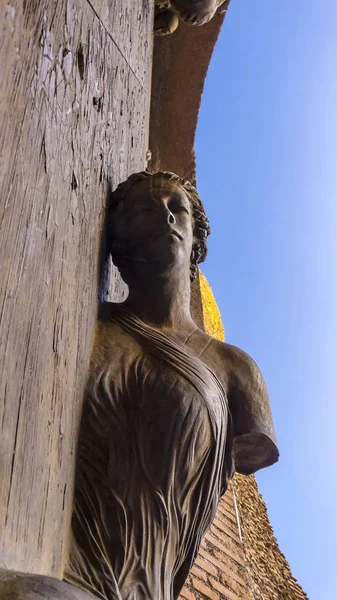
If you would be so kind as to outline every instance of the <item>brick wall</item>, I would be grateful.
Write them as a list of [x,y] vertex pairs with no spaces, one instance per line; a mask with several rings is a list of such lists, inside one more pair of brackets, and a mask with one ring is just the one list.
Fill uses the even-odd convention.
[[252,600],[249,590],[249,582],[244,549],[240,536],[232,487],[231,485],[226,494],[221,500],[217,514],[211,527],[203,541],[197,558],[181,595],[181,599],[188,600],[197,600],[205,598],[209,600]]
[[258,489],[254,476],[247,477],[237,474],[234,479],[234,483],[246,559],[247,570],[249,575],[250,587],[254,600],[309,600],[307,596],[292,574],[285,556],[281,553],[268,518],[267,508]]

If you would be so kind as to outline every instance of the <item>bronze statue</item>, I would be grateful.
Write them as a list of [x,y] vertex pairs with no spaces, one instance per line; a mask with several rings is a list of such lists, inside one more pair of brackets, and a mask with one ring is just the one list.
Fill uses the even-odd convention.
[[155,8],[154,31],[155,35],[166,35],[174,32],[177,28],[180,20],[190,25],[202,25],[211,20],[220,6],[224,5],[228,6],[227,0],[155,0]]
[[195,187],[173,174],[143,172],[133,175],[112,194],[109,221],[108,245],[114,261],[129,287],[129,297],[121,304],[106,303],[102,308],[97,328],[83,410],[77,461],[74,509],[68,562],[65,573],[66,583],[44,578],[65,587],[59,595],[44,588],[40,578],[40,597],[31,592],[21,598],[29,600],[40,598],[73,600],[173,600],[177,598],[195,558],[202,538],[212,521],[220,499],[235,471],[248,474],[274,463],[278,457],[268,397],[261,373],[251,358],[239,349],[211,338],[197,327],[190,316],[190,282],[197,274],[197,266],[206,256],[209,224]]
[[171,173],[145,173],[134,174],[113,193],[110,217],[109,250],[129,289],[129,296],[123,304],[105,304],[99,320],[84,408],[79,447],[72,540],[66,580],[106,600],[172,600],[177,598],[195,558],[201,540],[215,514],[218,502],[235,470],[249,474],[276,461],[277,455],[267,393],[260,371],[250,357],[240,350],[211,338],[196,326],[190,315],[190,280],[195,277],[198,263],[205,259],[209,224],[195,187]]

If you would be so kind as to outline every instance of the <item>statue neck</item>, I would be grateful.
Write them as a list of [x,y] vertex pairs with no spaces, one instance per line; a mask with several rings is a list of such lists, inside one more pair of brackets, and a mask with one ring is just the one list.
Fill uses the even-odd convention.
[[171,274],[167,276],[156,277],[151,280],[144,279],[140,282],[129,282],[129,295],[124,304],[128,308],[143,321],[148,324],[168,332],[180,331],[189,333],[196,326],[191,317],[190,310],[190,289],[189,268],[188,272],[183,274],[180,272]]

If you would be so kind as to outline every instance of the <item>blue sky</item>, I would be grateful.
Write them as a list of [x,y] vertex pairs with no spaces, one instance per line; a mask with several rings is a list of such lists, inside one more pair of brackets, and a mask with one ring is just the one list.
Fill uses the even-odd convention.
[[197,173],[198,188],[211,222],[212,234],[209,239],[209,256],[202,269],[211,284],[223,318],[227,341],[246,350],[258,363],[265,377],[270,395],[281,456],[279,464],[262,472],[257,477],[281,551],[285,554],[293,571],[311,600],[337,600],[337,477],[336,473],[337,411],[337,47],[337,2],[333,0],[254,0],[232,0],[213,56],[205,86],[196,139]]

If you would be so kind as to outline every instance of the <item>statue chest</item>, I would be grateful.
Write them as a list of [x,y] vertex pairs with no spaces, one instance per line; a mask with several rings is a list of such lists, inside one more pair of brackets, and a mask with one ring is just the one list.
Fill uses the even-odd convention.
[[[120,369],[118,373],[107,364],[99,376],[91,382],[87,395],[83,416],[82,439],[86,448],[93,447],[101,454],[101,463],[109,463],[109,481],[123,478],[125,471],[137,473],[141,467],[149,472],[158,485],[165,486],[172,476],[173,472],[179,464],[180,477],[188,477],[200,467],[210,449],[216,443],[215,436],[214,417],[209,403],[216,391],[205,386],[203,395],[201,386],[194,386],[192,381],[177,372],[174,368],[151,356],[130,352],[119,357]],[[222,418],[227,422],[227,413],[223,413]],[[115,465],[124,465],[120,471]]]

